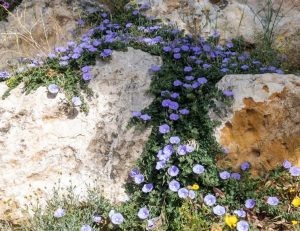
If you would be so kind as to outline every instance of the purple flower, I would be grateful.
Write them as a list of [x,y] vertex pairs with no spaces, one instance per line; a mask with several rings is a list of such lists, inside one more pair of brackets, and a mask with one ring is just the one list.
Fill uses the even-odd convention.
[[171,144],[179,144],[180,142],[180,138],[177,136],[171,136],[173,137],[169,137],[171,138],[169,139]]
[[172,56],[176,59],[180,59],[181,58],[181,54],[180,53],[176,53]]
[[87,81],[91,80],[92,76],[92,74],[90,73],[83,73],[82,79],[85,81]]
[[292,166],[289,170],[289,171],[292,176],[297,176],[295,177],[300,176],[300,168],[295,166]]
[[80,97],[75,96],[75,97],[72,98],[72,102],[75,107],[77,106],[81,106],[82,103]]
[[189,114],[189,110],[184,108],[184,109],[179,110],[180,114],[185,115]]
[[212,66],[209,64],[203,64],[203,68],[206,69],[210,68]]
[[189,46],[185,45],[183,45],[182,47],[181,45],[181,50],[185,51],[189,51]]
[[168,99],[164,99],[162,102],[162,106],[165,107],[169,107],[169,106],[172,101]]
[[133,26],[133,23],[127,23],[126,26],[126,28],[129,28]]
[[195,148],[194,147],[190,145],[186,145],[186,151],[189,153],[193,152]]
[[203,50],[206,52],[210,52],[211,51],[211,47],[207,44],[203,45]]
[[249,68],[249,66],[247,65],[242,65],[241,68],[243,70],[248,70]]
[[136,16],[137,15],[140,13],[139,10],[134,10],[132,14]]
[[178,190],[178,196],[181,198],[187,198],[189,195],[189,190],[186,189],[186,188],[182,188]]
[[140,174],[140,170],[139,172],[138,168],[133,168],[129,175],[131,176],[129,177],[134,177],[139,174]]
[[112,54],[112,50],[110,49],[105,49],[101,52],[100,56],[104,58],[110,56]]
[[65,214],[65,210],[61,208],[59,208],[54,212],[53,216],[56,218],[60,218],[64,216]]
[[173,82],[173,86],[178,87],[176,86],[181,86],[182,84],[183,83],[179,80],[176,80]]
[[250,209],[254,208],[256,204],[255,200],[251,199],[247,199],[245,202],[245,204],[246,208]]
[[229,69],[224,67],[225,68],[220,69],[221,72],[225,73],[229,71]]
[[243,220],[242,220],[238,222],[237,223],[237,231],[248,231],[249,230],[249,226],[248,222],[247,222]]
[[154,65],[151,66],[151,71],[156,72],[161,70],[160,66]]
[[241,170],[244,171],[248,170],[250,167],[250,163],[248,162],[243,162],[241,165]]
[[226,171],[222,171],[224,172],[220,172],[219,175],[221,179],[226,180],[230,178],[230,173]]
[[195,80],[194,79],[194,77],[192,76],[185,76],[185,79],[189,81]]
[[93,221],[97,223],[100,223],[102,219],[102,217],[98,215],[94,215],[96,216],[93,216]]
[[93,46],[97,46],[96,47],[101,45],[102,43],[102,41],[100,40],[96,40],[94,41],[93,42]]
[[62,56],[60,59],[60,60],[65,61],[70,59],[70,57],[68,56]]
[[235,213],[238,217],[242,217],[242,218],[246,217],[246,212],[243,210],[234,210],[234,215]]
[[167,171],[169,175],[175,177],[173,176],[177,176],[179,174],[179,170],[178,167],[177,167],[173,165],[169,167]]
[[177,153],[180,155],[185,155],[187,153],[186,149],[186,145],[179,145],[177,149]]
[[169,125],[165,124],[164,124],[160,126],[159,127],[159,131],[161,134],[165,134],[169,132],[170,132],[170,128]]
[[84,20],[80,19],[77,21],[78,26],[79,25],[84,25],[85,24]]
[[55,52],[60,53],[66,52],[68,50],[66,48],[62,47],[57,47],[56,49],[55,47]]
[[193,200],[194,198],[195,200],[196,195],[195,191],[191,190],[189,190],[188,195],[189,198]]
[[179,108],[179,104],[177,102],[171,101],[170,100],[168,107],[169,105],[169,108],[173,110],[177,110]]
[[162,49],[166,52],[169,52],[173,49],[171,47],[167,46]]
[[81,70],[83,73],[87,73],[91,71],[92,70],[91,66],[85,66],[81,68]]
[[169,96],[172,98],[174,98],[174,99],[179,97],[179,93],[175,93],[177,92],[173,93]]
[[87,225],[83,225],[80,230],[81,231],[92,231],[92,230],[91,226]]
[[181,49],[177,47],[173,49],[173,52],[176,53],[180,52]]
[[136,112],[132,112],[132,117],[140,117],[141,116],[141,112],[139,111],[134,111]]
[[283,70],[279,69],[277,69],[276,72],[278,74],[284,74]]
[[228,43],[225,45],[229,48],[233,48],[234,47],[233,43]]
[[148,225],[147,230],[151,230],[155,228],[155,225],[153,220],[147,220],[147,227]]
[[52,94],[57,94],[59,91],[59,87],[55,84],[50,84],[48,87],[48,91]]
[[242,179],[241,178],[241,175],[238,173],[232,173],[230,177],[233,179],[238,180]]
[[267,202],[268,204],[274,206],[278,205],[279,201],[277,197],[268,197]]
[[226,212],[224,207],[219,205],[215,206],[213,209],[213,213],[219,216],[221,216],[225,214],[225,212]]
[[205,77],[201,77],[196,80],[200,83],[198,84],[203,84],[207,83],[207,79]]
[[214,195],[210,194],[209,194],[205,196],[204,199],[204,203],[209,206],[213,206],[216,202],[216,197]]
[[169,118],[174,121],[178,120],[180,118],[178,114],[173,113],[171,114],[170,114]]
[[111,218],[111,222],[114,224],[119,225],[123,223],[124,219],[125,218],[121,215],[123,214],[118,213],[114,213],[109,217]]
[[68,61],[60,61],[59,64],[61,66],[67,66],[69,64]]
[[142,207],[144,208],[139,209],[138,213],[138,217],[143,220],[149,217],[149,211],[146,207]]
[[234,96],[233,92],[230,90],[224,90],[223,93],[224,95],[230,97],[230,96]]
[[48,58],[53,59],[51,58],[56,58],[57,57],[56,54],[52,53],[51,52],[48,56]]
[[288,169],[292,167],[292,165],[288,160],[284,160],[283,164],[282,164],[285,169]]
[[144,176],[141,174],[137,174],[139,175],[134,176],[134,182],[137,184],[142,184],[140,183],[144,182]]
[[144,121],[148,121],[151,120],[151,116],[148,115],[148,114],[144,114],[139,117]]
[[160,162],[159,160],[156,164],[156,170],[159,170],[165,167],[166,165],[166,161],[162,160]]
[[174,180],[173,180],[169,182],[169,188],[171,191],[176,192],[178,191],[180,187],[180,183],[178,181]]
[[193,68],[189,66],[185,66],[187,67],[184,67],[184,72],[190,72],[194,69]]
[[75,53],[70,57],[73,59],[77,59],[81,56],[80,53]]
[[202,165],[198,164],[196,164],[193,168],[193,172],[196,174],[200,175],[200,174],[204,173],[205,169]]
[[8,2],[4,2],[3,4],[2,2],[3,9],[4,7],[7,11],[9,9],[10,5]]
[[174,149],[172,145],[169,144],[167,145],[163,148],[163,153],[170,156],[170,154],[171,156],[174,151]]
[[142,192],[147,193],[151,192],[153,189],[153,184],[151,183],[147,183],[149,184],[144,184],[143,189],[142,187]]

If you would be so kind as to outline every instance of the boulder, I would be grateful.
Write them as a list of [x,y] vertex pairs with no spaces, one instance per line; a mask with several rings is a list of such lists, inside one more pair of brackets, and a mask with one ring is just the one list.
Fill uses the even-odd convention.
[[[21,210],[29,201],[30,195],[39,198],[41,203],[52,193],[52,189],[59,186],[64,189],[72,185],[76,186],[75,192],[82,197],[86,196],[87,187],[99,187],[105,197],[114,203],[122,202],[127,198],[123,186],[131,169],[142,151],[151,129],[137,129],[133,127],[127,127],[132,111],[138,111],[148,106],[152,101],[152,97],[146,94],[150,86],[151,77],[147,70],[153,65],[160,65],[160,58],[152,56],[139,50],[129,49],[128,52],[114,52],[110,63],[98,61],[92,70],[93,76],[90,85],[95,95],[87,102],[90,108],[88,114],[74,110],[67,110],[65,106],[66,98],[61,92],[54,98],[48,97],[46,88],[41,87],[29,95],[23,94],[21,85],[13,90],[8,98],[0,101],[0,219],[20,219],[22,215]],[[6,85],[2,82],[0,86],[0,94],[2,95],[6,89]]]
[[232,167],[237,171],[242,162],[246,161],[250,162],[252,166],[251,170],[254,175],[262,174],[269,170],[273,169],[285,160],[290,160],[295,166],[300,166],[300,77],[293,75],[265,74],[260,74],[256,75],[230,75],[223,77],[217,85],[220,90],[232,90],[234,95],[231,107],[220,105],[225,113],[219,118],[222,123],[216,130],[216,137],[219,142],[225,149],[227,153],[226,158],[219,161],[219,165],[223,167]]

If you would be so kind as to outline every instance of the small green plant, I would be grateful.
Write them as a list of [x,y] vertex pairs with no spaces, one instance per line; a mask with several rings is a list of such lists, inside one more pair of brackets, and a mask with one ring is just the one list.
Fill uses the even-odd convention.
[[129,0],[100,0],[100,2],[109,8],[112,14],[116,15],[118,14],[122,14],[125,10],[125,6],[131,1]]

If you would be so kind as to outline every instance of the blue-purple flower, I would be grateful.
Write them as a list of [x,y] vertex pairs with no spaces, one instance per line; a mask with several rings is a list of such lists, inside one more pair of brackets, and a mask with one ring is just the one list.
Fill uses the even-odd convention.
[[115,212],[109,217],[111,218],[111,222],[114,224],[119,225],[123,223],[124,219],[124,218],[121,213],[115,213]]
[[151,192],[153,189],[153,184],[151,183],[147,183],[146,185],[145,183],[142,189],[142,192],[147,193]]
[[281,165],[286,169],[288,169],[292,167],[291,161],[290,163],[288,160],[284,160],[283,164]]
[[202,165],[198,164],[196,164],[193,168],[193,172],[196,174],[200,175],[200,174],[204,173],[205,169]]
[[75,96],[72,98],[72,102],[75,107],[80,106],[81,106],[82,103],[80,97]]
[[180,183],[178,181],[174,180],[173,180],[169,182],[169,188],[171,191],[176,192],[178,191],[180,187]]
[[165,124],[164,124],[160,126],[159,127],[159,131],[161,134],[165,134],[169,132],[170,132],[170,128],[169,125]]
[[216,197],[214,195],[210,194],[209,194],[205,196],[204,199],[204,203],[209,206],[213,206],[216,202]]
[[213,208],[213,213],[219,216],[220,216],[224,215],[226,211],[224,207],[219,205],[218,205],[214,207]]
[[293,166],[289,168],[289,171],[292,176],[297,176],[295,177],[300,176],[300,168],[295,166]]
[[80,231],[92,231],[92,230],[91,226],[90,226],[86,224],[84,225],[80,228]]
[[243,210],[234,210],[234,215],[235,213],[238,217],[242,217],[242,218],[246,217],[246,212]]
[[221,179],[226,180],[230,178],[231,174],[230,173],[226,171],[223,171],[219,173],[219,175]]
[[177,121],[180,117],[178,114],[172,113],[169,115],[170,120]]
[[241,179],[241,175],[238,173],[232,173],[230,177],[231,178],[236,180],[240,180]]
[[64,216],[65,214],[65,210],[61,208],[57,208],[59,209],[55,210],[53,216],[57,218],[60,218]]
[[195,191],[191,190],[189,190],[188,193],[188,197],[193,200],[194,198],[195,200],[196,195]]
[[268,204],[274,206],[278,205],[279,201],[277,197],[268,197],[267,202]]
[[170,176],[174,176],[173,177],[178,175],[179,173],[179,168],[177,166],[173,165],[169,167],[167,171]]
[[247,199],[245,202],[245,204],[246,208],[250,209],[254,208],[256,204],[255,200],[251,199]]
[[171,138],[169,139],[171,144],[179,144],[180,142],[180,138],[177,136],[171,136],[173,137],[169,137]]
[[53,94],[57,94],[59,91],[59,87],[55,84],[50,84],[47,89],[48,89],[49,93]]
[[189,190],[185,188],[180,188],[178,191],[178,196],[181,198],[187,198],[189,195]]
[[94,215],[93,217],[93,221],[96,223],[100,223],[102,221],[102,217],[98,215]]
[[238,222],[237,223],[237,227],[236,227],[238,231],[248,231],[249,230],[249,226],[248,222],[247,222],[243,220],[242,220]]
[[148,121],[151,120],[151,116],[147,114],[144,114],[139,117],[144,121]]
[[241,165],[241,170],[244,171],[248,170],[250,167],[250,163],[248,162],[243,162]]
[[149,216],[149,211],[146,207],[142,207],[144,208],[139,209],[138,213],[138,217],[143,220],[148,218]]
[[136,174],[138,175],[134,176],[134,181],[136,184],[140,184],[144,182],[144,176],[141,174]]

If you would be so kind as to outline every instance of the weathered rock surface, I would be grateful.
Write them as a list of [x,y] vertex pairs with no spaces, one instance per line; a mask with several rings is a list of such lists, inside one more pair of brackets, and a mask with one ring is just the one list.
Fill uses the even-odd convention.
[[232,75],[226,76],[218,83],[218,87],[223,90],[232,89],[234,96],[232,107],[227,108],[227,115],[222,118],[222,124],[216,131],[217,140],[228,150],[228,158],[218,162],[222,167],[231,166],[237,170],[241,163],[248,160],[252,165],[252,173],[258,174],[274,168],[282,163],[286,159],[292,161],[294,165],[300,166],[300,77],[292,75],[264,74],[262,75]]
[[[256,14],[263,18],[264,12],[260,10],[263,8],[267,1],[253,0],[185,0],[139,0],[136,2],[150,4],[151,8],[147,13],[166,20],[167,21],[175,22],[180,28],[185,29],[190,32],[201,32],[202,35],[209,35],[216,30],[220,31],[222,38],[232,38],[240,35],[244,37],[247,41],[252,42],[257,33],[262,31],[262,27],[259,21],[255,16]],[[286,37],[294,34],[299,33],[300,27],[299,23],[300,19],[300,2],[295,0],[284,0],[280,13],[280,16],[284,16],[279,22],[276,28],[276,32]],[[281,0],[273,0],[274,8],[277,10]]]
[[98,4],[96,0],[80,0],[76,1],[64,0],[41,0],[37,1],[33,0],[23,0],[23,1],[8,18],[7,21],[0,21],[0,70],[8,64],[16,64],[18,58],[36,58],[37,54],[42,55],[40,56],[47,55],[56,46],[62,45],[68,41],[75,38],[74,31],[76,27],[76,23],[79,18],[82,11],[86,13],[91,10],[93,5]]
[[[29,95],[23,95],[21,87],[16,88],[6,100],[0,100],[0,219],[15,219],[21,217],[20,209],[28,200],[24,197],[35,194],[43,200],[51,192],[51,188],[60,180],[60,186],[64,188],[70,185],[70,180],[76,187],[76,192],[83,196],[85,195],[86,184],[93,186],[100,186],[104,196],[114,202],[119,202],[125,199],[126,195],[122,186],[127,178],[129,170],[133,167],[134,163],[142,151],[151,129],[141,130],[126,127],[130,119],[132,111],[141,110],[151,103],[152,98],[146,95],[151,80],[148,70],[152,65],[160,65],[160,59],[138,50],[131,49],[127,52],[113,52],[112,60],[108,63],[98,62],[93,69],[93,78],[90,85],[96,95],[88,102],[90,109],[88,116],[83,113],[66,114],[63,109],[65,98],[61,92],[53,99],[48,97],[46,88],[40,88],[35,92]],[[0,96],[6,90],[6,84],[0,83]]]

